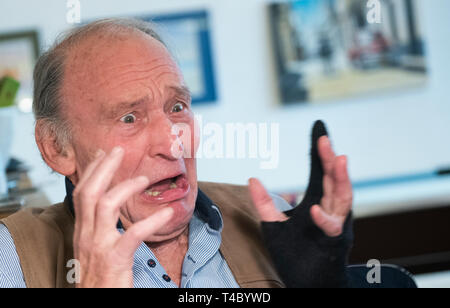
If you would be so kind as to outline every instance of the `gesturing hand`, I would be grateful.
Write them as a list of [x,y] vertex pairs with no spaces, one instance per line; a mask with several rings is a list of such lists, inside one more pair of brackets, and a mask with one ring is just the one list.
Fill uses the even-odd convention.
[[253,202],[261,218],[263,235],[276,267],[282,279],[288,287],[341,287],[346,286],[345,266],[352,241],[351,218],[352,196],[352,188],[347,169],[347,160],[345,156],[336,156],[331,147],[324,124],[320,120],[314,124],[312,137],[310,181],[303,201],[294,209],[283,214],[277,210],[270,196],[260,182],[254,178],[249,181],[249,187]]
[[120,208],[135,194],[144,190],[150,182],[145,176],[127,180],[108,190],[114,175],[120,165],[124,155],[123,149],[116,148],[107,156],[101,151],[95,159],[86,169],[73,194],[74,209],[76,217],[74,235],[74,256],[80,262],[81,282],[77,287],[133,287],[132,269],[135,252],[144,239],[156,232],[169,221],[173,213],[172,208],[166,208],[143,220],[136,223],[122,235],[116,228],[120,213]]

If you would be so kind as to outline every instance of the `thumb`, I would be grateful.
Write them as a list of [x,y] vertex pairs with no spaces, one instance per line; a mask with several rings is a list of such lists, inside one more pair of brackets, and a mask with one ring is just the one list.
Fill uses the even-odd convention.
[[266,222],[279,222],[288,220],[288,217],[276,209],[275,205],[272,199],[262,184],[258,179],[252,178],[249,181],[249,189],[252,200],[255,207],[260,217],[261,221]]
[[317,226],[329,237],[336,237],[342,234],[344,221],[340,217],[336,217],[328,214],[317,205],[315,205],[311,208],[310,212],[312,219]]
[[133,257],[136,251],[143,242],[151,235],[153,235],[169,222],[173,215],[174,211],[171,207],[167,207],[158,211],[154,214],[140,221],[135,223],[122,235],[120,239],[116,245],[119,252],[122,256],[128,259]]

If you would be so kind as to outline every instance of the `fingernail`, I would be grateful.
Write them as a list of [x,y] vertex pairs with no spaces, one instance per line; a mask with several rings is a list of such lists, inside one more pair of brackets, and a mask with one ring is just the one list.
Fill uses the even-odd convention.
[[174,212],[173,208],[167,207],[168,208],[164,208],[161,212],[162,212],[162,215],[167,216],[171,216]]
[[140,183],[145,183],[149,182],[149,179],[145,176],[140,176],[136,178],[136,181]]
[[119,147],[114,147],[111,153],[114,156],[121,154],[124,151],[123,148]]
[[98,158],[104,155],[105,153],[103,150],[99,149],[96,153],[95,158]]
[[250,189],[254,186],[255,180],[254,178],[250,178],[248,181],[248,188]]
[[348,157],[347,156],[343,156],[343,161],[345,166],[346,165],[347,167],[348,163]]

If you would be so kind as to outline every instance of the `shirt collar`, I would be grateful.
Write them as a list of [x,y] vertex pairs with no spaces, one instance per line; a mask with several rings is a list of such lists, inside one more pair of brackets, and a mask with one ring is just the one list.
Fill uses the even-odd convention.
[[[209,225],[213,230],[220,231],[223,225],[223,221],[219,210],[217,207],[209,197],[199,189],[198,190],[195,211],[198,217]],[[65,181],[67,203],[70,211],[75,218],[73,202],[73,192],[75,187],[70,180],[66,176]],[[120,219],[116,228],[123,228]]]
[[196,206],[195,210],[198,217],[205,222],[214,230],[219,231],[222,229],[223,223],[222,217],[219,209],[207,195],[198,188],[198,193],[196,202]]

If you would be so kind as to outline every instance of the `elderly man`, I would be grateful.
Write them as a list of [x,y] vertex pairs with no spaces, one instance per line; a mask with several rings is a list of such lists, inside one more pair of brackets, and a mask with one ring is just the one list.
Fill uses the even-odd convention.
[[[111,19],[94,22],[72,31],[39,59],[35,69],[34,111],[36,118],[36,141],[43,158],[52,169],[66,177],[67,198],[64,203],[48,208],[22,211],[4,220],[0,226],[0,287],[253,287],[346,286],[345,265],[351,241],[350,214],[352,202],[352,191],[344,155],[336,158],[322,124],[317,124],[313,139],[311,183],[306,199],[297,209],[284,213],[279,210],[286,210],[276,197],[269,195],[257,179],[249,180],[249,187],[197,182],[195,151],[198,146],[198,135],[174,135],[172,128],[178,124],[187,125],[192,132],[196,131],[189,93],[179,69],[160,38],[147,23],[131,20]],[[183,156],[173,149],[175,145],[192,151]]]

